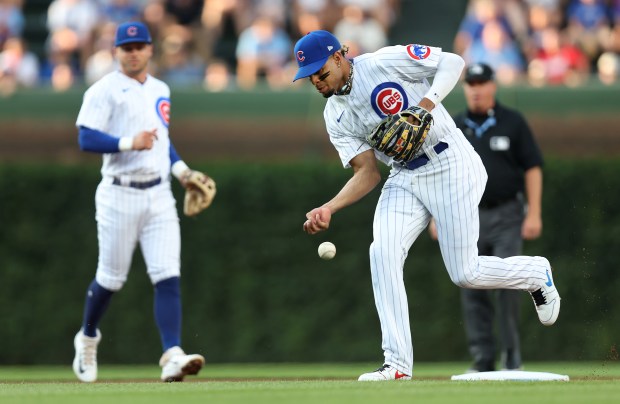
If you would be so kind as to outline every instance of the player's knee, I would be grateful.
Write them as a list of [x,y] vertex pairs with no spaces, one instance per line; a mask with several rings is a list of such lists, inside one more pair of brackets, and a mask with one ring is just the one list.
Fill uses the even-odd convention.
[[374,242],[370,244],[369,251],[369,256],[371,263],[380,260],[383,255],[383,250],[378,243]]
[[451,281],[457,286],[463,288],[467,288],[468,281],[467,278],[463,272],[464,271],[455,270],[449,267],[447,267],[449,276]]
[[162,267],[164,268],[152,267],[148,268],[148,274],[150,278],[152,284],[155,285],[165,280],[172,278],[176,278],[180,277],[180,269],[177,265],[172,267]]
[[477,281],[478,277],[478,273],[467,270],[465,271],[450,271],[450,278],[453,283],[457,286],[463,288],[476,288]]
[[403,253],[401,249],[397,246],[392,245],[388,243],[384,243],[373,241],[369,249],[369,254],[371,262],[384,261],[389,261],[393,257],[402,257]]
[[109,274],[103,273],[103,271],[97,271],[96,278],[97,283],[104,288],[114,292],[121,290],[125,283],[127,278],[126,276],[120,276]]

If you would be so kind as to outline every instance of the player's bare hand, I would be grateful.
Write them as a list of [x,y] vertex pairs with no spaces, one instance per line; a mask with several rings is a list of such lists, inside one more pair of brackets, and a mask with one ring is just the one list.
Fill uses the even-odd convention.
[[153,129],[149,131],[143,131],[137,134],[133,139],[133,150],[150,150],[153,146],[154,143],[157,138],[157,129]]
[[307,219],[303,225],[303,229],[306,233],[311,234],[315,234],[319,232],[327,230],[329,227],[331,219],[331,210],[326,207],[320,207],[312,210],[306,214]]

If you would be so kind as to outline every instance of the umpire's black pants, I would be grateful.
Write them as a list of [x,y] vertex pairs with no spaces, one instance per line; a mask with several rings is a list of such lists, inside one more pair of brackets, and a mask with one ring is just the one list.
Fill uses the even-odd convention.
[[[469,350],[473,359],[472,370],[483,371],[490,371],[495,370],[495,355],[496,347],[494,333],[494,317],[498,319],[498,331],[501,350],[501,369],[516,369],[521,367],[521,357],[519,331],[518,327],[519,319],[519,308],[522,295],[522,291],[502,289],[497,290],[461,289],[461,296],[465,327]],[[478,244],[479,255],[489,255],[504,258],[522,254],[523,241],[521,235],[521,229],[524,217],[523,204],[519,198],[488,209],[480,207],[480,236]],[[497,312],[495,314],[493,301],[495,297]]]

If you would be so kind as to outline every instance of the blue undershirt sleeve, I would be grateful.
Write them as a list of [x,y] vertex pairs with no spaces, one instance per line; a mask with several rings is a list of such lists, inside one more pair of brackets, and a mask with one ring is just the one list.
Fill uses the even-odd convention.
[[86,151],[100,153],[115,153],[119,152],[119,143],[120,139],[103,132],[83,126],[79,126],[78,142],[82,151]]
[[169,152],[169,154],[171,166],[178,161],[181,160],[181,159],[172,143],[172,141],[170,141]]

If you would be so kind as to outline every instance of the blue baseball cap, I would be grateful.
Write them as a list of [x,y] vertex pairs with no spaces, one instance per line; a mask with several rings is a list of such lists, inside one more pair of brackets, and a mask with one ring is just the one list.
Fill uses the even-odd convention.
[[294,50],[294,54],[298,64],[299,69],[293,81],[310,76],[321,69],[331,55],[337,52],[341,49],[341,45],[337,38],[329,32],[322,30],[317,30],[309,33],[297,41]]
[[147,27],[144,23],[140,22],[133,21],[124,23],[118,26],[116,34],[115,46],[117,47],[125,44],[132,43],[152,43],[151,36]]

